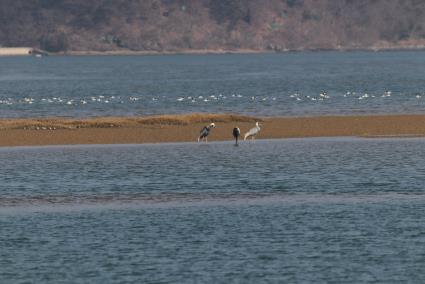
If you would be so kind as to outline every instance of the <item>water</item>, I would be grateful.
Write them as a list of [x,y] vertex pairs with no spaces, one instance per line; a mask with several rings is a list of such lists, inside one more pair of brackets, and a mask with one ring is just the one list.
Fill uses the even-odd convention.
[[[0,148],[0,283],[328,283],[424,283],[425,277],[423,270],[425,237],[424,212],[425,139],[386,139],[322,138],[259,141],[235,147],[229,142],[198,144],[32,147]],[[308,115],[394,113],[424,113],[425,89],[423,78],[425,71],[425,51],[415,52],[331,52],[243,55],[227,55],[79,57],[22,57],[0,58],[0,117],[83,117],[111,115],[140,115],[197,112],[232,112],[253,115]]]
[[235,147],[229,142],[211,143],[207,145],[185,144],[1,148],[0,197],[0,283],[290,283],[424,283],[425,277],[423,270],[425,237],[424,209],[425,139],[390,139],[322,138],[312,139],[264,140]]
[[347,53],[333,52],[239,55],[204,55],[124,56],[104,57],[100,56],[64,57],[46,57],[42,58],[24,57],[0,58],[0,117],[28,117],[53,116],[82,117],[112,115],[122,115],[126,116],[171,113],[204,112],[231,112],[252,115],[270,115],[289,116],[344,114],[395,113],[424,113],[425,101],[425,87],[423,77],[425,70],[425,51],[411,52],[351,52]]

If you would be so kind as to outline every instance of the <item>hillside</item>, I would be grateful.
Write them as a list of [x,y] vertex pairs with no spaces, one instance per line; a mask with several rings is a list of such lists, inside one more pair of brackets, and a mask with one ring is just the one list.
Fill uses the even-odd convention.
[[0,0],[0,46],[10,47],[19,46],[28,46],[40,48],[53,52],[92,51],[148,51],[169,52],[193,50],[270,50],[279,51],[292,50],[345,49],[420,48],[425,46],[425,1],[417,0],[89,0]]

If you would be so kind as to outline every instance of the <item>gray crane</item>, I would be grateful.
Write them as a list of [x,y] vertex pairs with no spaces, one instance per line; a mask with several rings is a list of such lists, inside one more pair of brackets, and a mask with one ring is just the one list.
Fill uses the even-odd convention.
[[209,134],[212,128],[215,128],[215,124],[213,123],[212,123],[208,126],[204,126],[204,127],[200,132],[200,136],[198,138],[198,142],[200,142],[200,140],[205,140],[203,141],[207,142],[207,137]]
[[240,135],[240,133],[241,133],[239,128],[236,126],[233,130],[233,136],[235,139],[235,146],[238,146],[238,139]]

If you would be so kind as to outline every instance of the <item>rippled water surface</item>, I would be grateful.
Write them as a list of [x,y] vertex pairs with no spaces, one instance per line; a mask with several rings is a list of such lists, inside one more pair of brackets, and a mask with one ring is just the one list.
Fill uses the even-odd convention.
[[2,167],[0,174],[0,283],[276,283],[300,282],[321,283],[423,283],[425,279],[423,268],[425,237],[425,181],[425,139],[373,139],[339,138],[335,139],[293,139],[244,143],[235,148],[231,143],[138,145],[10,148],[0,148]]
[[387,113],[425,113],[425,86],[423,78],[425,71],[425,51],[412,52],[334,52],[232,55],[119,56],[107,57],[102,56],[23,58],[0,58],[0,117],[19,117],[62,116],[81,117],[105,115],[139,115],[196,112],[233,112],[254,115],[309,115],[332,114]]

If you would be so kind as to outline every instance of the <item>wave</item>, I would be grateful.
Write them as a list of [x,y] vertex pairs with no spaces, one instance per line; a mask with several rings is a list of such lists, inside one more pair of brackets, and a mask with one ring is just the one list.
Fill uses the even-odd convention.
[[101,195],[92,196],[88,195],[78,196],[45,196],[0,198],[0,214],[17,213],[44,212],[60,212],[90,210],[121,209],[167,208],[184,207],[241,206],[246,206],[285,205],[289,206],[300,205],[320,205],[343,204],[381,204],[406,203],[417,202],[421,203],[425,202],[425,194],[408,194],[394,193],[372,194],[305,194],[261,193],[164,193],[160,194],[139,194]]

